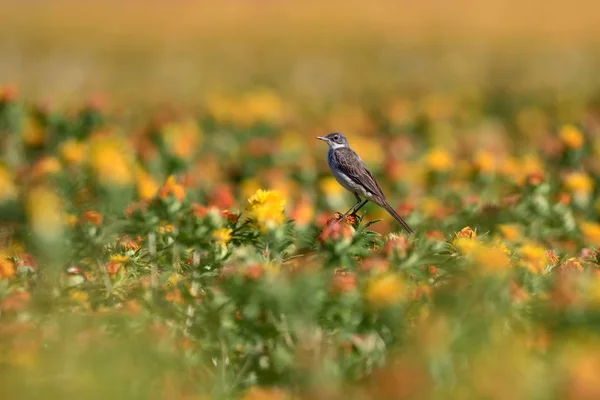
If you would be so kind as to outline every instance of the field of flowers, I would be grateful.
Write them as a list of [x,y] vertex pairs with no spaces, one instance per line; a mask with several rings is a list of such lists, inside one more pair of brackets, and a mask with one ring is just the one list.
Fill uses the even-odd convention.
[[[319,131],[297,132],[285,127],[296,111],[272,90],[260,89],[230,98],[211,98],[204,109],[193,114],[160,107],[135,127],[125,124],[96,97],[77,109],[60,111],[24,101],[13,86],[5,85],[0,94],[1,157],[0,186],[2,233],[0,268],[0,384],[3,398],[231,398],[258,399],[312,398],[597,398],[600,394],[599,312],[600,298],[600,228],[596,192],[600,169],[600,124],[593,104],[577,118],[563,123],[553,118],[553,109],[509,103],[508,123],[520,139],[475,111],[480,104],[458,104],[456,99],[433,96],[420,99],[396,98],[373,107],[345,105],[317,125],[341,127],[377,177],[392,204],[418,233],[408,238],[380,208],[368,205],[359,218],[328,225],[335,212],[344,212],[355,200],[332,179],[325,161],[326,146],[313,138]],[[446,135],[473,125],[468,135]]]
[[[596,1],[548,2],[541,18],[539,6],[516,0],[474,2],[455,0],[449,8],[439,2],[381,1],[379,9],[354,0],[325,6],[318,2],[235,2],[222,7],[182,1],[178,10],[155,1],[116,9],[117,2],[55,2],[6,2],[0,17],[0,242],[0,399],[211,399],[273,400],[296,399],[600,399],[600,392],[600,68]],[[383,209],[369,203],[357,217],[331,223],[356,202],[332,177],[326,162],[327,145],[314,137],[342,131],[377,179],[390,203],[417,233],[409,237]]]

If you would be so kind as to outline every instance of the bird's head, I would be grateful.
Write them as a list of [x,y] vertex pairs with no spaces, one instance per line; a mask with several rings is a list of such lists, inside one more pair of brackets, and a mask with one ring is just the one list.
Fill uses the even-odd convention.
[[348,142],[344,135],[340,133],[335,132],[329,134],[325,136],[317,136],[316,138],[324,141],[328,143],[328,144],[331,149],[335,149],[345,147],[349,147]]

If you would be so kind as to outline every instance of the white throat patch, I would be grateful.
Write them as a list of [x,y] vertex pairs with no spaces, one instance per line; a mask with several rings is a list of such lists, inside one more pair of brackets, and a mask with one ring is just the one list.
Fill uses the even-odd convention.
[[330,141],[329,144],[330,148],[334,150],[339,148],[348,147],[344,144],[339,144],[332,141]]

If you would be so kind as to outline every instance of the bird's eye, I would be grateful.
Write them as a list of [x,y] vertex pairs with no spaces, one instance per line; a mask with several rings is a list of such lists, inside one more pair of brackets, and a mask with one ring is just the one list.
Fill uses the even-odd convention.
[[336,141],[340,140],[339,139],[339,135],[336,135],[332,138]]

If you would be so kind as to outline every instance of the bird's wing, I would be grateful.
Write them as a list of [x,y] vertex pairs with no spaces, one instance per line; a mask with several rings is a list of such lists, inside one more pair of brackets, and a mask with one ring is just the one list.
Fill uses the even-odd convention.
[[381,189],[375,179],[367,168],[365,164],[355,152],[348,148],[339,148],[334,151],[332,155],[334,160],[338,166],[338,168],[354,182],[359,185],[363,186],[369,192],[385,201],[385,197]]

